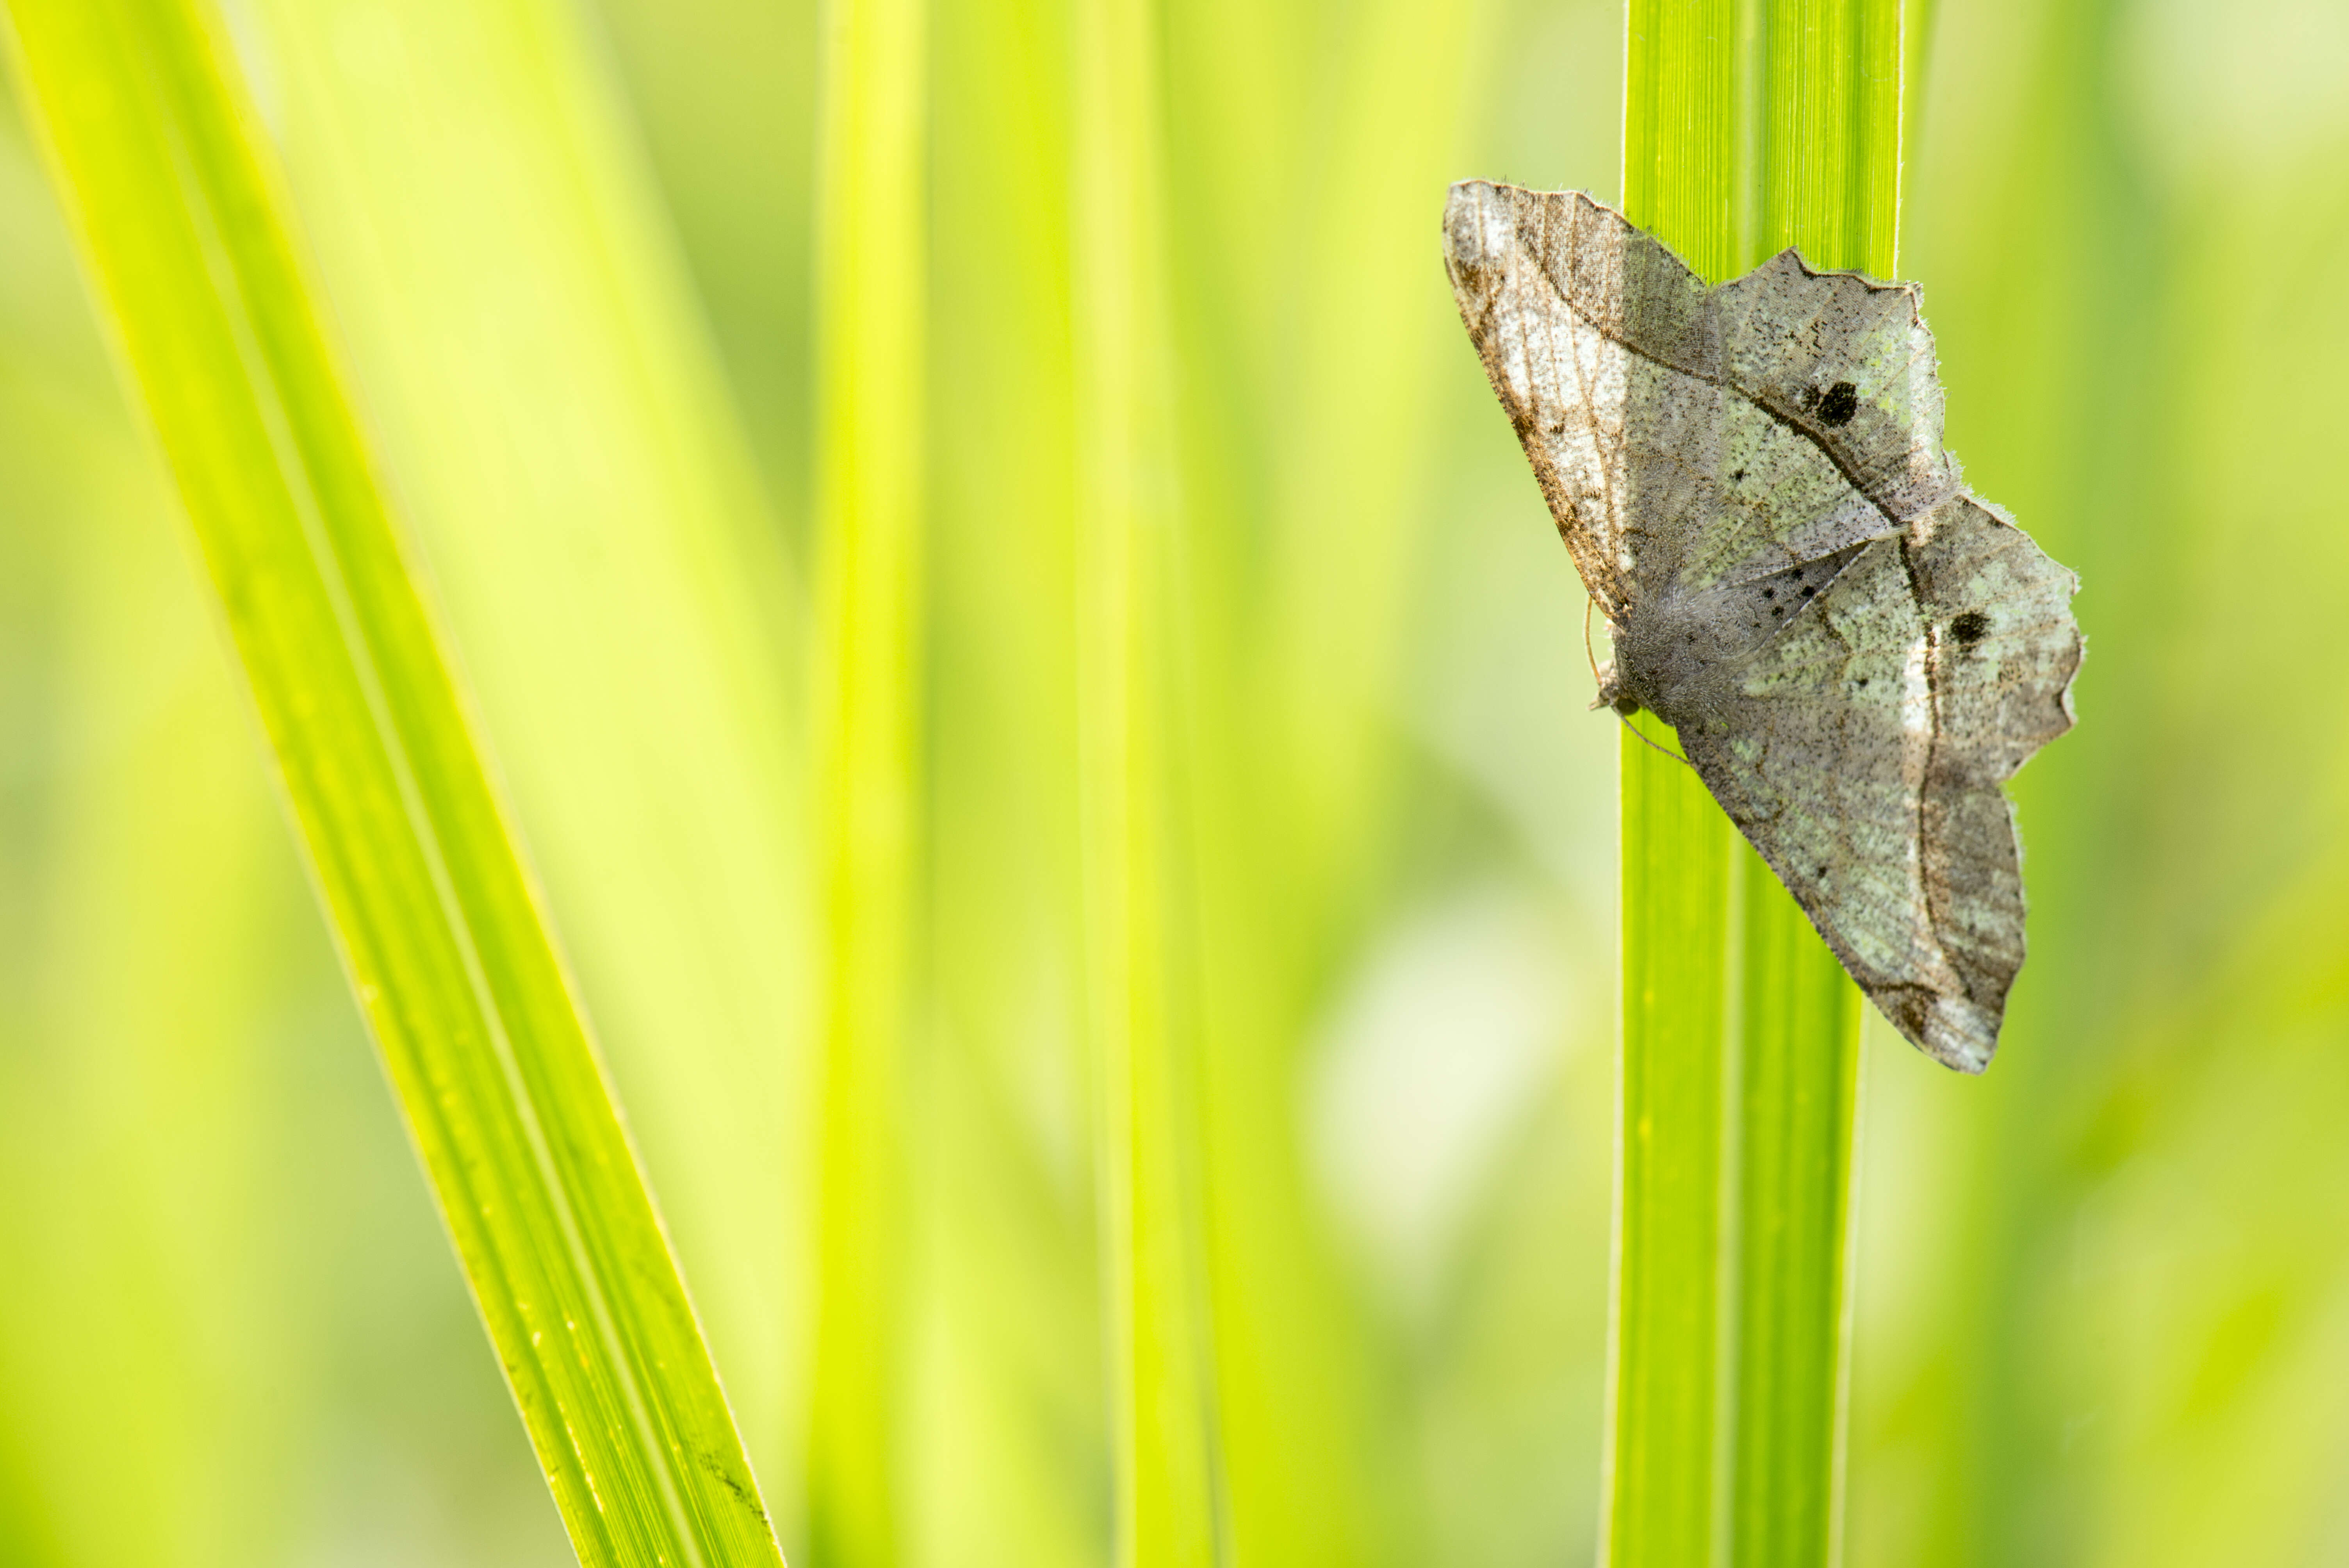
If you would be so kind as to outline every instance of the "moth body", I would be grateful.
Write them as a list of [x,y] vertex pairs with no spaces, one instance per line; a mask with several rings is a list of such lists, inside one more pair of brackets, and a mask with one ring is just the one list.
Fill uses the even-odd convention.
[[1621,619],[1609,623],[1615,651],[1612,688],[1601,693],[1601,701],[1625,713],[1645,709],[1676,728],[1719,717],[1722,709],[1734,701],[1738,675],[1771,643],[1816,613],[1812,606],[1857,558],[1863,544],[1729,584],[1691,589],[1675,585],[1630,603]]

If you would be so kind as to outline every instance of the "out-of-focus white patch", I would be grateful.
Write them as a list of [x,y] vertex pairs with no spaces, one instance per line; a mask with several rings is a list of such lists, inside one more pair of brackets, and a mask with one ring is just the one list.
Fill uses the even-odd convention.
[[1323,1191],[1373,1271],[1406,1308],[1423,1305],[1443,1276],[1455,1243],[1501,1156],[1556,1078],[1567,997],[1557,935],[1531,898],[1486,888],[1413,916],[1375,947],[1332,1011],[1310,1063],[1307,1106],[1312,1157]]
[[266,26],[255,11],[254,0],[221,0],[220,11],[252,105],[271,139],[282,146],[285,133],[285,98],[276,57],[271,48]]
[[2230,0],[2220,5],[2203,0],[2152,0],[2132,11],[2121,43],[2139,134],[2156,156],[2176,171],[2230,177],[2249,167],[2266,167],[2349,140],[2349,6],[2337,0]]

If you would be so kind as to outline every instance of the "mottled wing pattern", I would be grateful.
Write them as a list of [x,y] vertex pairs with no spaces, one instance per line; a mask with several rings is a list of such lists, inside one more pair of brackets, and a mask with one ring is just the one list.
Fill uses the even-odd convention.
[[2082,648],[2067,603],[2076,583],[2008,521],[1967,494],[1945,449],[1935,352],[1913,288],[1810,269],[1790,250],[1735,282],[1710,290],[1666,248],[1588,197],[1471,181],[1453,187],[1445,221],[1447,263],[1463,316],[1588,589],[1611,623],[1617,660],[1600,695],[1626,708],[1646,706],[1677,728],[1689,758],[1878,1006],[1911,1039],[1949,1065],[1978,1072],[1994,1049],[2005,997],[2024,955],[2019,851],[2002,784],[2040,746],[2070,726],[2067,690]]
[[1959,475],[1942,445],[1943,418],[1935,349],[1913,285],[1876,284],[1853,272],[1813,273],[1791,249],[1715,292],[1726,398],[1720,466],[1724,505],[1682,562],[1675,584],[1684,590],[1741,581],[1893,531],[1932,511],[1959,489]]
[[1812,273],[1791,251],[1734,284],[1710,290],[1666,248],[1588,196],[1470,181],[1454,187],[1445,220],[1447,263],[1462,315],[1530,459],[1587,586],[1613,620],[1635,599],[1708,590],[1779,571],[1893,531],[1938,505],[1957,484],[1940,443],[1941,418],[1933,348],[1910,287],[1876,285],[1853,273]]
[[1993,510],[1961,495],[1904,533],[1873,542],[1779,634],[1694,693],[1679,733],[1687,755],[1720,802],[1800,903],[1857,982],[1903,1034],[1948,1066],[1980,1072],[1994,1051],[2006,994],[2024,957],[2023,905],[2016,837],[2002,784],[2037,748],[2071,727],[2067,691],[2083,649],[2068,604],[2077,581]]
[[[1651,431],[1638,448],[1625,420],[1627,407],[1681,407],[1651,386],[1661,367],[1630,347],[1620,318],[1627,311],[1650,322],[1649,334],[1683,359],[1717,363],[1706,287],[1670,251],[1579,193],[1545,193],[1475,182],[1454,187],[1445,220],[1447,263],[1463,318],[1517,432],[1586,587],[1612,619],[1636,594],[1640,537],[1651,525],[1655,506],[1633,502],[1633,471],[1657,468]],[[1700,433],[1709,418],[1705,410],[1683,408],[1674,417]]]
[[2024,957],[2018,842],[2013,811],[2002,787],[2039,748],[2073,727],[2070,688],[2085,650],[2070,603],[2079,585],[2075,574],[2049,559],[2013,521],[1971,496],[1960,496],[1938,511],[1908,552],[1918,599],[1927,619],[1936,740],[1920,799],[1926,897],[1937,937],[1975,1005],[1988,1009],[1990,1031],[1973,1071],[1988,1062],[2007,990]]

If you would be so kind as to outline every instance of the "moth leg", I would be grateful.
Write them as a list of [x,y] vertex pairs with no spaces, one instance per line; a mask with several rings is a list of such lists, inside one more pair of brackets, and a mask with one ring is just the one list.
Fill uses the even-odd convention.
[[1695,770],[1694,766],[1687,758],[1659,744],[1631,723],[1630,716],[1619,707],[1616,710],[1619,720],[1629,733],[1658,753]]

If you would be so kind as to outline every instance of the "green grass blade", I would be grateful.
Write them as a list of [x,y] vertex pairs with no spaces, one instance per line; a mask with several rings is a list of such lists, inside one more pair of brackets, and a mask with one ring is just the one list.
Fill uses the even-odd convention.
[[[1614,1304],[1610,1331],[1601,1561],[1614,1568],[1704,1564],[1711,1551],[1715,1438],[1729,851],[1732,829],[1692,770],[1629,732],[1620,743],[1624,999],[1619,1086]],[[1630,0],[1624,138],[1624,211],[1714,280],[1735,270],[1734,211],[1742,139],[1737,0]],[[1644,733],[1669,746],[1670,730],[1641,715]]]
[[[1328,14],[1212,0],[1169,14],[1168,71],[1184,132],[1168,160],[1179,232],[1178,315],[1190,328],[1182,428],[1196,503],[1187,637],[1200,691],[1200,895],[1217,1426],[1233,1556],[1292,1568],[1367,1568],[1429,1556],[1413,1430],[1415,1387],[1396,1367],[1421,1354],[1340,1222],[1302,1114],[1329,1051],[1326,1017],[1379,924],[1395,918],[1396,866],[1416,799],[1397,718],[1424,570],[1455,547],[1423,505],[1440,420],[1433,402],[1458,332],[1423,260],[1427,197],[1470,163],[1460,129],[1485,113],[1469,85],[1495,7],[1451,0],[1383,0]],[[1236,54],[1267,82],[1318,82],[1311,90],[1231,90]],[[1219,342],[1199,329],[1220,316],[1237,328]]]
[[954,1542],[957,1568],[1098,1568],[1105,1553],[1103,1358],[1082,1013],[1075,710],[1079,676],[1072,552],[1076,471],[1070,333],[1071,98],[1068,16],[1025,0],[950,0],[933,10],[932,384],[992,388],[988,397],[940,397],[933,407],[930,597],[929,923],[937,1037],[925,1057],[924,1320],[937,1325],[924,1362],[939,1369],[921,1405],[922,1527],[929,1539]]
[[[1729,824],[1687,767],[1627,734],[1621,758],[1624,992],[1623,1039],[1619,1078],[1615,1301],[1610,1331],[1607,1479],[1602,1503],[1602,1562],[1618,1565],[1703,1564],[1710,1551],[1715,1435],[1717,1318]],[[1669,729],[1652,723],[1645,732],[1670,742]]]
[[9,7],[16,72],[138,397],[166,456],[237,651],[351,980],[565,1523],[585,1563],[780,1563],[742,1448],[533,889],[470,729],[465,705],[409,564],[385,490],[352,411],[223,24],[187,0],[25,0]]
[[[1861,1012],[1859,994],[1792,898],[1747,844],[1737,847],[1744,881],[1738,1311],[1732,1560],[1742,1568],[1804,1568],[1834,1561],[1839,1547],[1848,1347],[1849,1227]],[[1895,275],[1904,78],[1902,0],[1770,0],[1762,15],[1759,190],[1752,261],[1795,244],[1815,267],[1855,267],[1882,279]]]
[[[1626,1032],[1609,1538],[1613,1562],[1699,1562],[1711,1548],[1715,1323],[1722,1256],[1714,1180],[1721,1150],[1718,971],[1727,910],[1724,860],[1711,850],[1731,835],[1693,778],[1627,736],[1624,744]],[[1743,882],[1737,1182],[1730,1559],[1742,1565],[1825,1563],[1836,1548],[1845,1367],[1848,1216],[1858,1044],[1858,995],[1782,886],[1742,841],[1733,851]],[[1716,281],[1738,273],[1785,244],[1799,244],[1815,266],[1855,266],[1889,277],[1897,218],[1903,59],[1899,0],[1771,0],[1758,12],[1733,3],[1677,7],[1633,0],[1624,142],[1626,210]],[[1658,796],[1675,788],[1692,799],[1675,813]]]
[[1086,936],[1086,989],[1098,1109],[1096,1152],[1114,1475],[1114,1556],[1121,1568],[1199,1568],[1217,1556],[1195,1181],[1199,1166],[1196,1054],[1179,1025],[1171,937],[1171,842],[1182,816],[1172,797],[1170,744],[1181,730],[1172,680],[1173,509],[1165,482],[1173,469],[1164,265],[1163,176],[1157,136],[1157,9],[1150,0],[1078,0],[1074,19],[1073,299],[1078,455],[1079,761]]
[[1747,265],[1792,244],[1816,268],[1857,268],[1888,280],[1895,270],[1903,103],[1902,6],[1898,0],[1767,0],[1762,18],[1757,231]]
[[1839,1531],[1847,1373],[1850,1193],[1859,1052],[1860,995],[1798,907],[1749,845],[1737,848],[1744,880],[1742,1136],[1739,1193],[1739,1272],[1732,1561],[1742,1565],[1822,1565],[1833,1560]]
[[810,985],[800,636],[780,546],[649,189],[583,16],[534,0],[409,0],[389,14],[368,0],[257,0],[244,40],[269,82],[269,122],[353,378],[499,756],[500,770],[710,1346],[783,1540],[799,1528],[800,1455],[777,1450],[805,1435],[798,1378],[809,1309],[808,1181]]
[[899,1555],[895,1473],[907,1458],[897,1430],[903,1393],[905,1124],[909,1104],[903,1088],[916,923],[922,452],[924,14],[918,0],[837,0],[827,9],[818,184],[819,605],[816,735],[824,980],[819,1297],[809,1492],[811,1553],[826,1568],[884,1568]]
[[1664,0],[1630,0],[1623,147],[1623,210],[1632,221],[1660,236],[1707,280],[1721,281],[1743,270],[1736,220],[1744,156],[1747,73],[1743,39],[1746,11],[1740,0],[1700,0],[1691,5]]

